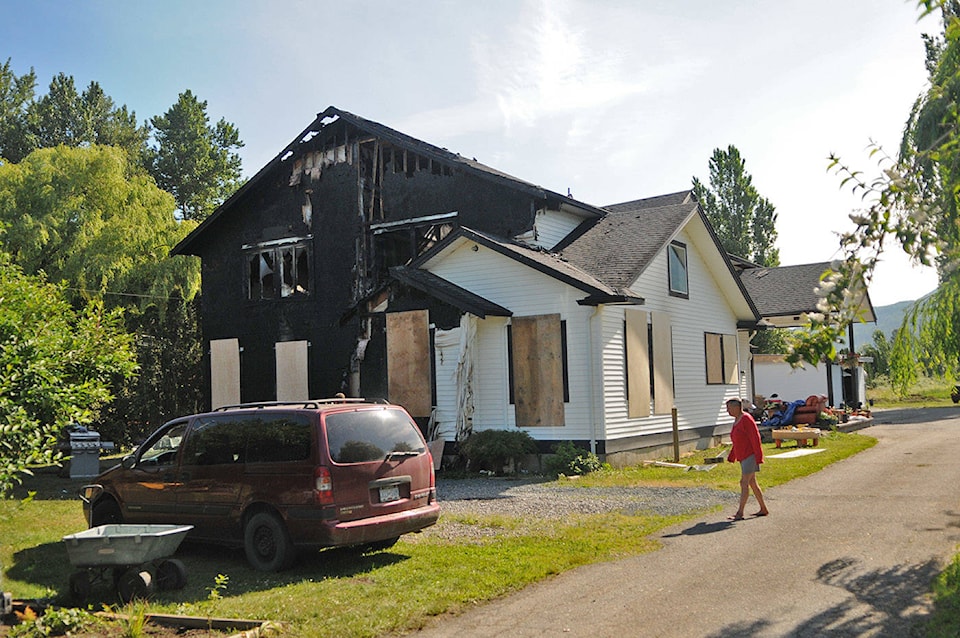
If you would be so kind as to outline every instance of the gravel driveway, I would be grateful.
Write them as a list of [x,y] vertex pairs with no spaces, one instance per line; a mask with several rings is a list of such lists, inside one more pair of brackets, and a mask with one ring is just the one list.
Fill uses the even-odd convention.
[[570,486],[530,479],[491,478],[472,479],[437,479],[437,491],[443,514],[469,514],[518,516],[544,518],[559,518],[572,514],[595,514],[616,511],[633,514],[677,515],[696,510],[702,510],[720,504],[737,503],[738,494],[706,488],[664,487],[614,487],[606,488]]

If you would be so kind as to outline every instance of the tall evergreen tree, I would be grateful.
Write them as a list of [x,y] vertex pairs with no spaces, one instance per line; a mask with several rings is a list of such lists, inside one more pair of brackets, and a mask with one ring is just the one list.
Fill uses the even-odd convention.
[[130,157],[139,163],[146,149],[149,127],[137,124],[135,113],[123,106],[118,108],[97,82],[91,82],[82,93],[77,91],[73,77],[60,73],[51,80],[47,94],[30,103],[27,110],[26,135],[29,150],[54,147],[59,145],[74,146],[97,144],[124,148]]
[[709,188],[697,178],[693,177],[693,191],[719,238],[724,250],[762,266],[779,266],[779,251],[775,246],[777,235],[775,226],[777,217],[774,206],[765,198],[761,197],[752,183],[752,177],[745,169],[745,163],[736,147],[731,144],[726,151],[716,148],[709,162]]
[[209,123],[206,101],[201,101],[188,89],[165,114],[152,118],[156,143],[149,153],[148,166],[158,184],[174,196],[180,216],[184,219],[202,221],[238,187],[241,174],[241,160],[235,150],[243,147],[237,128],[222,118],[213,127]]
[[31,145],[28,141],[27,122],[28,107],[33,99],[36,82],[36,76],[33,70],[19,77],[13,71],[9,57],[6,62],[0,66],[0,160],[17,162],[31,150]]

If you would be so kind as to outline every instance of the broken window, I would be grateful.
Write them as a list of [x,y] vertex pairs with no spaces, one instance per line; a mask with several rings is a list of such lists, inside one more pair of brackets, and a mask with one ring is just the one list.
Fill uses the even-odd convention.
[[310,286],[309,248],[306,243],[286,244],[268,247],[262,246],[248,253],[248,299],[253,300],[275,299],[309,294]]

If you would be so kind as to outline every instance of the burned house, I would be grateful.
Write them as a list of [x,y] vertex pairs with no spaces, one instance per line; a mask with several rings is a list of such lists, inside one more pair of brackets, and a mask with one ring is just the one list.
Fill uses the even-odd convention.
[[350,396],[385,397],[402,404],[425,425],[430,418],[443,437],[461,438],[474,429],[522,427],[545,446],[569,439],[606,456],[651,449],[670,441],[672,410],[676,407],[683,442],[693,444],[729,429],[722,402],[749,389],[749,332],[760,318],[698,204],[688,191],[600,208],[548,190],[331,106],[174,249],[173,254],[200,256],[203,265],[202,319],[211,407],[247,401],[307,399],[342,392]]

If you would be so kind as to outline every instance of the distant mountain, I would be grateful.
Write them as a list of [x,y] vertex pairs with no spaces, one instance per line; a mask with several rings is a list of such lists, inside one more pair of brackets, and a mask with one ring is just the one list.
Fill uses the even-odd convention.
[[873,332],[880,329],[886,336],[888,340],[892,338],[893,333],[901,326],[904,314],[916,302],[912,300],[900,302],[886,306],[874,307],[874,312],[877,319],[877,323],[859,323],[854,325],[854,340],[856,349],[860,350],[864,345],[873,344]]

